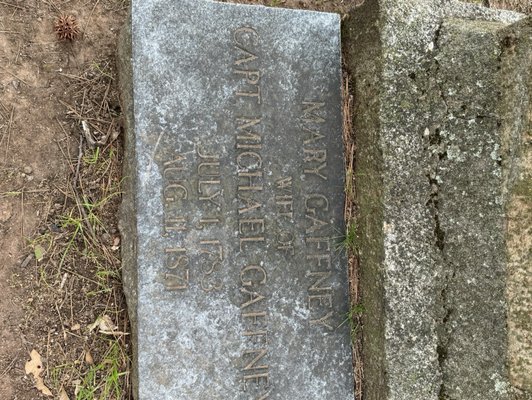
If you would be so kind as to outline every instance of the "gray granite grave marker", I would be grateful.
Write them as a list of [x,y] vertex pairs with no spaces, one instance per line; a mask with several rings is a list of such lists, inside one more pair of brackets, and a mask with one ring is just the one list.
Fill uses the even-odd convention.
[[343,231],[343,157],[341,131],[340,17],[333,14],[233,5],[207,1],[133,0],[131,25],[126,28],[121,50],[121,78],[128,117],[126,147],[126,192],[122,217],[124,277],[134,332],[138,399],[283,399],[334,400],[354,398],[349,323],[345,323],[348,307],[346,260],[338,244]]

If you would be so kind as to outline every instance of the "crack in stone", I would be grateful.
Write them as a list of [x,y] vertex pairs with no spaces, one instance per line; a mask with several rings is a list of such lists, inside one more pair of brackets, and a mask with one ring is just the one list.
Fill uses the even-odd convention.
[[[431,167],[426,176],[430,187],[430,195],[426,204],[430,211],[434,222],[434,243],[441,257],[443,270],[442,282],[443,282],[438,301],[441,305],[441,320],[438,320],[436,331],[437,337],[437,344],[436,349],[438,360],[438,365],[441,376],[441,381],[438,393],[438,400],[448,400],[443,373],[444,369],[443,365],[448,355],[448,348],[450,337],[447,327],[453,311],[449,303],[449,293],[450,284],[456,273],[455,268],[445,255],[445,245],[446,233],[442,227],[440,211],[441,182],[440,173],[442,163],[448,159],[445,140],[441,130],[441,125],[437,125],[428,133],[428,149],[431,153],[430,158]],[[444,108],[440,122],[443,122],[448,117],[450,108],[446,96],[443,84],[439,77],[441,68],[438,58],[440,47],[440,38],[443,24],[440,25],[434,34],[434,50],[432,75],[438,92],[439,105]]]

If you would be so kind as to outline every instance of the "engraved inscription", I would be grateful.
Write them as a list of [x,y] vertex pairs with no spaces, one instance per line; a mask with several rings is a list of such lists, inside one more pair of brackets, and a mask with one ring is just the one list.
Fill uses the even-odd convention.
[[[164,183],[163,187],[164,213],[164,224],[162,237],[170,237],[174,242],[176,233],[187,231],[188,227],[186,217],[180,214],[182,208],[183,202],[188,201],[189,190],[184,175],[186,169],[185,165],[186,157],[179,155],[175,158],[163,164],[163,175]],[[163,280],[165,289],[170,290],[183,290],[189,288],[190,276],[190,259],[185,248],[179,247],[170,247],[165,249]]]
[[304,173],[308,175],[313,175],[319,177],[320,179],[327,180],[326,170],[327,164],[327,151],[323,146],[324,135],[320,133],[319,128],[326,120],[320,114],[323,110],[325,103],[321,102],[303,102],[303,114],[302,118],[303,126],[303,130],[306,135],[304,142],[304,160],[305,166]]
[[265,185],[263,150],[263,127],[260,106],[262,102],[261,80],[262,76],[259,53],[260,35],[253,27],[240,27],[233,32],[234,56],[233,73],[238,85],[235,96],[241,106],[241,116],[234,121],[237,176],[237,197],[238,201],[237,226],[239,249],[237,261],[241,267],[240,273],[241,313],[244,329],[242,336],[245,349],[241,356],[242,390],[249,393],[254,399],[268,399],[271,385],[270,376],[268,337],[268,315],[266,287],[268,280],[267,266],[262,264],[254,250],[265,246],[267,225],[264,216],[264,205],[260,195]]
[[[330,237],[332,212],[328,195],[321,193],[306,193],[304,197],[304,204],[306,224],[305,234],[307,274],[309,284],[308,295],[308,307],[310,311],[310,325],[332,331],[335,327],[333,320],[334,314],[333,310],[332,263],[331,239]],[[325,121],[324,111],[325,103],[317,101],[304,101],[302,105],[302,112],[301,123],[303,134],[304,173],[307,179],[322,181],[327,181],[327,152],[324,141],[325,136],[322,132],[322,126]]]
[[124,250],[132,250],[125,270],[129,299],[137,322],[135,366],[138,373],[137,398],[158,399],[307,400],[353,398],[349,326],[342,323],[348,310],[348,284],[345,254],[338,254],[337,238],[342,234],[343,179],[341,91],[341,18],[335,14],[207,2],[156,0],[135,8],[142,13],[131,19],[134,52],[130,67],[122,71],[133,77],[134,89],[130,99],[127,150],[130,160],[126,201],[123,208]]
[[276,212],[280,219],[279,224],[278,232],[276,236],[276,245],[277,249],[286,255],[294,256],[295,252],[295,240],[296,236],[293,225],[294,209],[293,181],[292,177],[283,177],[276,180],[275,185],[275,200]]
[[[219,156],[208,152],[198,144],[192,163],[183,155],[179,155],[163,164],[163,175],[164,183],[162,191],[164,206],[164,222],[162,236],[170,240],[175,247],[165,249],[163,280],[165,289],[173,291],[188,289],[193,278],[206,293],[222,289],[221,277],[225,255],[223,246],[219,240],[199,235],[199,255],[193,256],[188,254],[182,243],[182,234],[194,230],[202,231],[208,228],[222,224],[223,220],[223,184]],[[198,221],[193,224],[189,216],[184,214],[185,205],[195,202],[200,207],[201,215]],[[192,166],[195,170],[197,178],[193,179],[191,174]],[[196,266],[193,272],[190,268],[192,264]]]

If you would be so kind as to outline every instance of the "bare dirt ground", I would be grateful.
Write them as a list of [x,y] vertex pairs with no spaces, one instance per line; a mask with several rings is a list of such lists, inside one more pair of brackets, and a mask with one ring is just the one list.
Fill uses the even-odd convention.
[[[44,382],[55,398],[85,399],[100,398],[127,398],[127,336],[116,334],[124,325],[122,294],[120,290],[116,211],[119,200],[121,143],[116,138],[120,132],[120,109],[115,85],[114,58],[116,38],[128,5],[124,0],[13,0],[0,2],[0,399],[35,399],[43,397],[24,370],[30,351],[35,350],[42,356]],[[75,42],[59,41],[53,29],[55,20],[62,13],[71,14],[77,18],[81,34]],[[89,325],[106,315],[113,334],[101,334],[99,326],[90,331]],[[91,148],[87,142],[91,137],[105,144]],[[81,120],[86,122],[90,135],[84,135]]]
[[[117,210],[120,202],[121,162],[121,113],[116,85],[115,56],[117,35],[126,15],[129,0],[0,0],[0,400],[32,400],[51,397],[44,395],[47,387],[53,399],[63,400],[130,399],[128,326],[120,280],[120,239],[117,227]],[[245,0],[236,2],[337,12],[344,13],[360,0]],[[81,34],[73,42],[57,40],[54,24],[60,14],[74,15]],[[33,349],[43,361],[26,374],[25,366]],[[531,12],[528,0],[517,3],[506,2],[519,10]],[[31,372],[43,379],[43,387],[37,390]]]

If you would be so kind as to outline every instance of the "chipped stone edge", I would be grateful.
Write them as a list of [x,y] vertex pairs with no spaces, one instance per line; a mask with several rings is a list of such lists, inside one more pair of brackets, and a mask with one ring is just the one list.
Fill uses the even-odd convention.
[[138,398],[138,372],[136,368],[136,362],[138,353],[136,340],[137,334],[137,247],[136,190],[136,155],[134,141],[134,98],[133,93],[132,34],[131,9],[129,9],[126,21],[119,35],[117,50],[117,62],[119,77],[120,99],[124,120],[123,192],[119,223],[119,228],[122,238],[121,254],[122,258],[122,273],[123,287],[127,303],[131,329],[131,339],[133,354],[131,373],[131,378],[134,398]]

